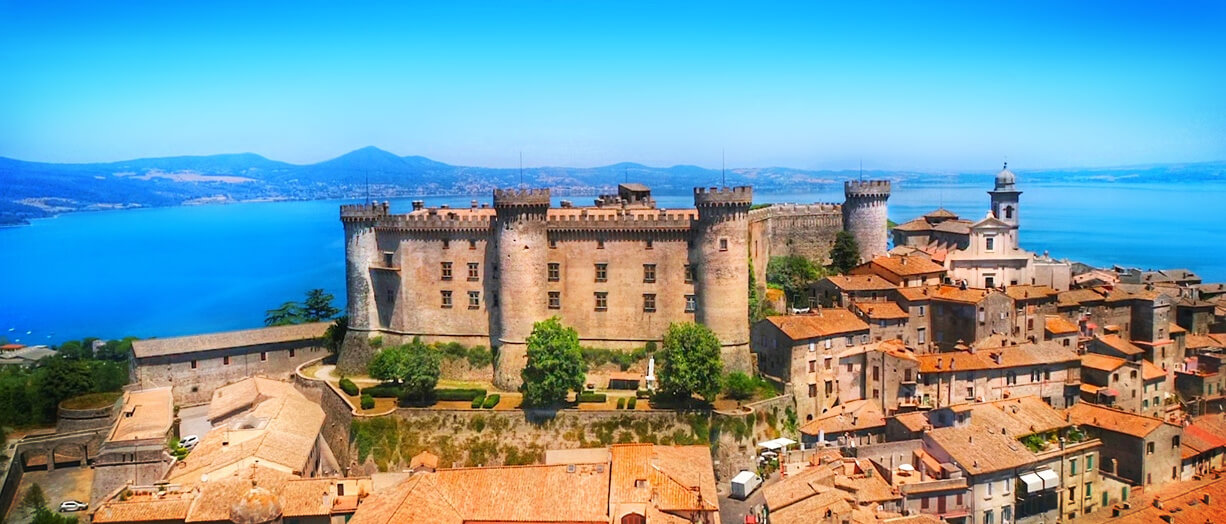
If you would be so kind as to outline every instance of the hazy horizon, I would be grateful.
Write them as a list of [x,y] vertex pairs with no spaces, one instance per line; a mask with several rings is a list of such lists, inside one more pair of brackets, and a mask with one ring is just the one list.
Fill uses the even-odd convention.
[[316,163],[368,145],[457,165],[511,168],[548,166],[589,167],[623,162],[720,168],[722,153],[729,167],[783,166],[801,169],[866,170],[984,171],[1007,161],[1021,170],[1200,162],[1226,160],[1226,68],[1221,67],[1226,51],[1226,3],[1060,2],[820,5],[707,3],[694,7],[639,3],[257,4],[235,3],[27,3],[0,1],[0,65],[10,78],[0,86],[0,156],[40,162],[75,163],[247,151],[294,164]]

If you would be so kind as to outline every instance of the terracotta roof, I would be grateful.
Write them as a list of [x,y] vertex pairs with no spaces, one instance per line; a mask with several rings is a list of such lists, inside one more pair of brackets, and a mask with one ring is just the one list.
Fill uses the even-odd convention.
[[[974,352],[966,351],[956,351],[921,355],[917,355],[920,373],[960,372],[970,370],[999,369],[1054,363],[1076,362],[1080,360],[1075,350],[1047,341],[1000,348],[979,349]],[[998,355],[999,363],[993,355]]]
[[877,403],[873,400],[861,399],[851,401],[835,406],[800,428],[800,432],[807,435],[816,436],[822,432],[829,437],[835,437],[840,433],[861,431],[885,427],[885,417]]
[[1104,295],[1093,289],[1076,289],[1058,293],[1058,306],[1066,306],[1081,305],[1104,300]]
[[959,219],[954,219],[941,222],[933,226],[932,230],[936,231],[950,233],[958,235],[969,235],[972,224],[969,220]]
[[1065,318],[1057,315],[1047,315],[1045,318],[1045,328],[1047,332],[1059,335],[1079,332],[1078,326]]
[[[1114,524],[1145,524],[1162,523],[1165,516],[1174,524],[1203,524],[1226,520],[1226,506],[1220,502],[1226,497],[1226,477],[1190,482],[1171,482],[1155,490],[1145,489],[1145,503],[1132,503],[1130,509],[1123,509],[1120,517],[1113,516],[1113,512],[1105,508],[1084,517],[1078,517],[1078,521],[1085,520],[1091,522],[1110,522]],[[1155,498],[1161,502],[1161,507],[1152,503]],[[1212,503],[1203,503],[1207,496]]]
[[893,302],[857,302],[852,306],[861,312],[871,319],[877,320],[900,319],[909,318],[909,314],[901,309],[898,305]]
[[185,494],[180,496],[166,497],[134,497],[126,501],[111,500],[103,503],[94,513],[90,522],[99,523],[123,523],[165,521],[184,521],[195,498]]
[[924,413],[916,411],[895,415],[893,418],[909,430],[913,432],[918,432],[923,430],[930,423]]
[[1127,364],[1127,360],[1116,357],[1094,353],[1081,354],[1081,367],[1093,369],[1101,371],[1111,372]]
[[1124,355],[1131,356],[1144,354],[1144,350],[1115,334],[1099,335],[1095,336],[1095,340],[1102,343],[1120,353]]
[[1224,347],[1224,344],[1219,343],[1216,339],[1208,335],[1189,334],[1186,338],[1186,348],[1189,350],[1194,350],[1216,348]]
[[928,231],[932,230],[932,224],[931,224],[922,218],[917,218],[895,226],[893,229],[897,231],[916,232]]
[[106,440],[114,442],[151,439],[165,439],[174,421],[174,408],[171,387],[163,387],[125,393],[121,413],[117,418]]
[[206,419],[215,422],[238,411],[249,409],[262,400],[289,395],[299,394],[290,383],[256,376],[243,379],[216,389],[212,395]]
[[963,426],[940,428],[928,433],[929,438],[946,452],[961,467],[973,475],[1013,468],[1035,461],[1035,456],[1018,439],[1028,435],[1050,431],[1070,426],[1060,414],[1037,397],[1031,396],[969,405],[961,408],[970,412],[969,423]]
[[1042,285],[1015,285],[1006,287],[1004,292],[1014,300],[1025,300],[1045,298],[1049,298],[1058,296],[1059,292],[1048,286]]
[[1086,402],[1079,402],[1066,410],[1074,424],[1094,427],[1139,438],[1143,438],[1165,424],[1177,427],[1160,419],[1131,413]]
[[1171,322],[1168,330],[1170,334],[1185,333],[1186,335],[1187,330],[1175,323]]
[[1167,378],[1166,372],[1159,367],[1147,360],[1142,359],[1141,364],[1143,381],[1148,381]]
[[930,300],[933,292],[938,286],[920,286],[918,287],[904,287],[896,290],[897,293],[906,300],[912,302]]
[[943,273],[945,268],[933,262],[926,257],[910,255],[904,255],[900,256],[882,256],[874,257],[871,263],[885,270],[900,276],[908,276],[925,275],[935,273]]
[[972,288],[962,289],[956,286],[941,285],[934,288],[931,293],[934,299],[956,302],[971,304],[977,303],[981,301],[989,294],[989,290],[984,289]]
[[439,464],[439,457],[425,450],[422,451],[410,459],[409,469],[415,469],[418,467],[426,467],[432,469],[437,469]]
[[133,341],[133,355],[137,358],[143,358],[270,344],[316,339],[321,338],[331,323],[322,322],[316,323],[271,327],[247,330],[168,338]]
[[862,291],[885,290],[897,289],[899,287],[877,275],[837,275],[824,278],[836,287],[845,291]]
[[955,219],[958,218],[958,215],[944,208],[937,208],[937,209],[928,213],[922,216],[926,218],[951,218]]
[[868,331],[869,325],[847,309],[828,308],[812,314],[767,317],[765,321],[772,323],[781,331],[794,341],[862,331]]

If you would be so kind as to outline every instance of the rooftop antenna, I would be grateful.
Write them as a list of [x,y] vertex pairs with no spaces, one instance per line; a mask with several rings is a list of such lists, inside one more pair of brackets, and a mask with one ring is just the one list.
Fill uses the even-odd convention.
[[726,165],[725,150],[721,148],[721,186],[727,187],[726,182]]
[[523,187],[523,161],[522,150],[519,153],[519,185]]
[[366,202],[368,206],[371,202],[371,198],[369,179],[369,171],[365,169],[365,175],[366,197]]
[[863,171],[862,158],[860,158],[859,161],[859,178],[862,183],[863,180]]

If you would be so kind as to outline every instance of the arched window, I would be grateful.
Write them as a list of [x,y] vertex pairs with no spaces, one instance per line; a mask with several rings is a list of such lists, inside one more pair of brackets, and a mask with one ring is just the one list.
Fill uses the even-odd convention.
[[624,516],[620,519],[621,524],[645,524],[646,522],[645,517],[642,515],[632,513]]
[[1013,217],[1013,207],[1011,206],[1006,206],[1005,211],[1005,218],[1008,219],[1012,219]]

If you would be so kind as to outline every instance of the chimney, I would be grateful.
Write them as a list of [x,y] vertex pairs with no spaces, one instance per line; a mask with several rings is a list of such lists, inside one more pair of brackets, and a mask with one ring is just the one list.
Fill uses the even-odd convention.
[[905,266],[907,263],[907,257],[905,256],[901,257],[900,258],[900,265]]
[[416,200],[412,201],[412,208],[414,211],[418,211],[424,208],[424,201],[420,200]]
[[1114,507],[1113,506],[1112,516],[1114,517],[1118,517],[1122,514],[1121,508],[1120,509],[1118,506]]
[[942,369],[942,357],[938,357],[938,358],[936,362],[936,368],[938,369]]
[[1202,502],[1208,506],[1211,502],[1211,498],[1210,494],[1206,493],[1202,495]]

